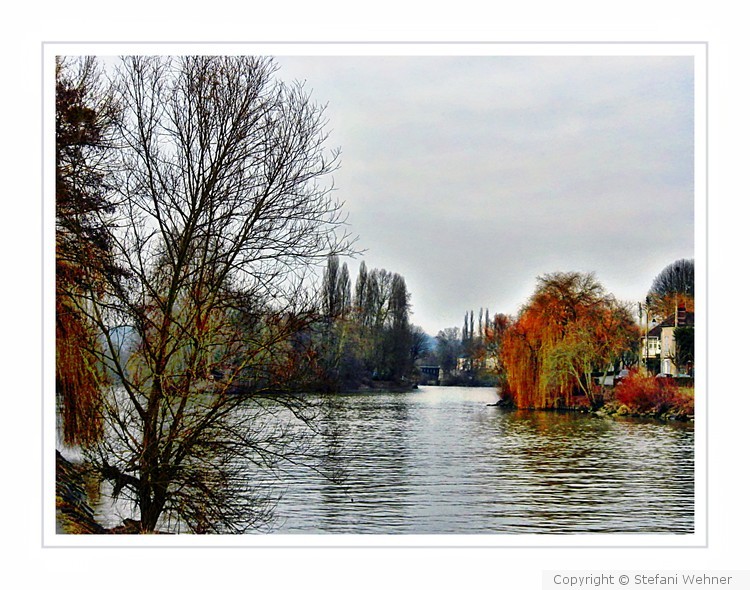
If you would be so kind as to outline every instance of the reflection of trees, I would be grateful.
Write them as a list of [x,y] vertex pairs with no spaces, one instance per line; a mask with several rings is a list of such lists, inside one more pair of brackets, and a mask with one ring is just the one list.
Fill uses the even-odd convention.
[[387,518],[390,524],[404,516],[409,499],[402,493],[409,483],[409,450],[407,440],[409,419],[409,404],[398,395],[379,394],[343,396],[335,403],[335,410],[329,415],[330,427],[338,432],[322,461],[323,471],[336,478],[319,478],[322,518],[330,532],[358,532],[367,527],[377,527],[380,519]]
[[[692,438],[686,441],[683,427],[643,421],[619,421],[599,420],[573,413],[526,411],[515,411],[507,414],[507,425],[504,438],[514,451],[508,462],[520,461],[514,472],[519,474],[514,486],[508,481],[508,489],[516,489],[523,502],[521,506],[512,506],[508,510],[518,517],[519,527],[524,518],[559,532],[647,532],[683,530],[686,522],[692,522],[692,508],[688,509],[692,496]],[[653,495],[656,481],[662,497]],[[686,448],[691,449],[687,457],[684,452]]]
[[377,532],[620,532],[683,531],[691,525],[692,438],[684,432],[687,426],[637,421],[609,421],[573,413],[499,410],[482,405],[479,410],[454,401],[461,389],[445,388],[444,393],[419,400],[428,393],[338,396],[334,401],[335,410],[323,420],[334,430],[346,429],[345,436],[331,441],[330,453],[321,453],[321,472],[343,471],[344,485],[334,485],[302,468],[294,469],[294,482],[278,513],[290,515],[288,532],[325,532],[348,533]]

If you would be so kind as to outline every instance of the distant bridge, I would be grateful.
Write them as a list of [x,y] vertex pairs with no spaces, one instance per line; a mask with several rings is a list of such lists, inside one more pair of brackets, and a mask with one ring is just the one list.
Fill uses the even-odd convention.
[[424,381],[431,382],[439,383],[441,375],[441,368],[438,366],[419,366]]

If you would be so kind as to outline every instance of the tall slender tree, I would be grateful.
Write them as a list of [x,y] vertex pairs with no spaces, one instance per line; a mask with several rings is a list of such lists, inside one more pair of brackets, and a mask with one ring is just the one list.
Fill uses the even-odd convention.
[[365,318],[366,318],[368,314],[367,310],[368,300],[368,273],[366,265],[364,261],[362,261],[359,270],[355,286],[354,303],[355,312],[359,320],[360,325],[366,324]]
[[341,267],[338,278],[337,287],[337,296],[339,303],[339,312],[341,316],[346,317],[348,316],[351,310],[352,304],[351,281],[347,264],[344,262]]
[[330,322],[335,318],[341,315],[341,306],[339,287],[340,265],[338,257],[331,255],[328,259],[326,268],[323,277],[322,306],[322,312],[325,319]]
[[392,380],[401,380],[409,377],[411,370],[411,330],[409,322],[409,315],[410,311],[409,296],[404,278],[398,274],[394,274],[391,281],[391,290],[389,304],[389,309],[384,346],[385,344],[383,374]]

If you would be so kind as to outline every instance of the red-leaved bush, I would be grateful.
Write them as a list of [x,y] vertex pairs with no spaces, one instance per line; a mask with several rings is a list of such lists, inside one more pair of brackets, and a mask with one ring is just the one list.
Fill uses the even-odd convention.
[[655,414],[674,413],[688,416],[693,414],[693,397],[682,393],[672,379],[651,377],[637,373],[632,373],[620,382],[615,389],[615,397],[618,402],[632,412],[640,414]]

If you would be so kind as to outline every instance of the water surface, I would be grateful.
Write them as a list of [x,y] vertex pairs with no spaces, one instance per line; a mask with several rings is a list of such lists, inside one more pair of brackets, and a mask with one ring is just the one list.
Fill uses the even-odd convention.
[[632,420],[603,419],[576,413],[510,411],[486,405],[497,400],[494,390],[487,388],[423,387],[412,392],[344,395],[333,418],[347,429],[336,462],[346,476],[344,484],[335,484],[305,469],[290,472],[283,483],[285,493],[277,507],[277,533],[481,534],[512,533],[694,533],[694,435],[692,425]]

